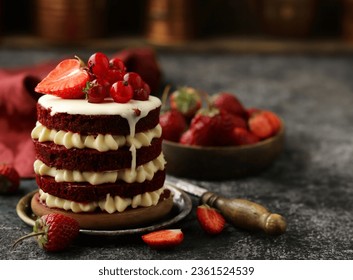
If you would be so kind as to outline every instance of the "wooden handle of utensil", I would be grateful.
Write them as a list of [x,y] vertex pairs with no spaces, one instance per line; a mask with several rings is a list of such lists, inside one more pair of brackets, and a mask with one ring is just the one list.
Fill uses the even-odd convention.
[[211,192],[207,192],[201,196],[201,202],[219,210],[225,218],[229,222],[238,227],[250,230],[263,230],[266,234],[277,235],[284,233],[286,230],[287,225],[285,219],[280,215],[269,212],[266,208],[256,203],[243,199],[228,199]]

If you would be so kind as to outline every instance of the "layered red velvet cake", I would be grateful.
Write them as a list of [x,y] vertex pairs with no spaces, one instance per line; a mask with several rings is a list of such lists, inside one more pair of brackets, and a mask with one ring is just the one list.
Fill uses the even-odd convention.
[[37,105],[37,123],[32,133],[37,159],[33,164],[39,191],[32,201],[32,207],[37,214],[41,215],[48,211],[61,211],[76,218],[80,223],[82,228],[90,228],[107,229],[134,226],[147,223],[162,218],[170,211],[173,203],[170,190],[164,188],[165,174],[165,161],[162,151],[161,127],[159,123],[159,115],[162,102],[156,97],[149,95],[145,98],[131,99],[120,103],[108,96],[99,102],[94,103],[82,98],[63,98],[56,94],[47,94],[39,98]]

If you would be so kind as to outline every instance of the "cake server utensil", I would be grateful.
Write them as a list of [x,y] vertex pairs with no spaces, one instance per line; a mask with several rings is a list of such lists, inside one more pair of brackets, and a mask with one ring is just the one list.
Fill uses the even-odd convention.
[[287,225],[285,218],[278,214],[272,213],[266,208],[263,206],[254,202],[245,199],[235,198],[231,199],[223,197],[194,184],[169,176],[167,176],[166,182],[171,184],[180,189],[190,194],[200,198],[200,204],[206,204],[220,211],[227,221],[235,226],[249,230],[261,230],[268,234],[277,235],[284,233],[286,231]]

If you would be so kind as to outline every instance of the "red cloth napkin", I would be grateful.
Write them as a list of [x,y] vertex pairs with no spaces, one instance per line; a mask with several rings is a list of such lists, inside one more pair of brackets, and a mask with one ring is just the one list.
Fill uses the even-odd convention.
[[[30,134],[35,125],[36,119],[36,103],[40,95],[33,91],[38,82],[42,79],[57,65],[58,61],[55,61],[27,67],[15,69],[0,69],[0,162],[6,162],[14,165],[22,178],[29,178],[34,177],[33,164],[35,157],[34,149]],[[125,50],[113,55],[120,58],[126,63],[128,71],[138,72],[144,80],[150,84],[152,92],[158,90],[161,77],[161,72],[154,51],[148,48]]]

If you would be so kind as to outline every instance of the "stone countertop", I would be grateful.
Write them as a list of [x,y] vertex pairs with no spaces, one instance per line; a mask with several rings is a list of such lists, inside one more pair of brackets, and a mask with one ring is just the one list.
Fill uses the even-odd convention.
[[[206,235],[198,225],[195,214],[197,199],[192,197],[194,206],[190,215],[175,226],[183,229],[186,238],[181,245],[170,251],[158,251],[149,249],[141,240],[139,235],[108,237],[81,235],[69,250],[56,254],[47,254],[37,246],[34,240],[27,240],[11,250],[12,241],[32,230],[16,216],[15,208],[18,201],[23,195],[37,188],[34,180],[22,180],[19,194],[0,197],[0,243],[1,259],[179,259],[184,260],[191,259],[291,259],[353,259],[353,131],[352,127],[353,119],[353,57],[347,56],[271,55],[256,55],[176,53],[158,53],[165,81],[174,85],[188,85],[200,88],[211,94],[220,91],[234,92],[246,107],[256,107],[269,109],[280,115],[286,123],[286,139],[284,151],[270,167],[257,175],[232,181],[209,182],[205,181],[191,181],[228,197],[242,197],[262,204],[274,212],[281,213],[288,221],[287,233],[276,237],[257,232],[249,232],[228,225],[221,235],[212,237]],[[62,55],[67,51],[27,51],[2,49],[0,53],[0,67],[34,63]]]

